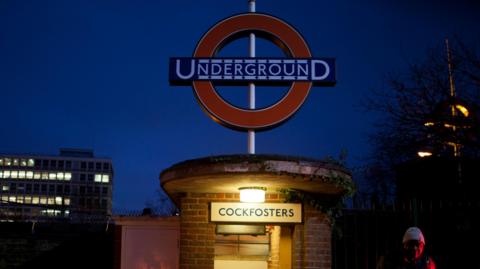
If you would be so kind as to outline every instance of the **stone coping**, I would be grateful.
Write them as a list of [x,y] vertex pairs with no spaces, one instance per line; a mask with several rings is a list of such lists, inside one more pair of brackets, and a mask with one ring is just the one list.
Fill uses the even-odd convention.
[[173,165],[160,173],[161,186],[171,197],[181,193],[238,193],[239,187],[258,186],[267,187],[267,193],[276,193],[282,189],[293,189],[307,192],[334,195],[341,194],[344,190],[342,183],[351,180],[351,175],[348,170],[333,160],[317,160],[309,158],[277,155],[250,155],[229,155],[213,156],[184,161]]

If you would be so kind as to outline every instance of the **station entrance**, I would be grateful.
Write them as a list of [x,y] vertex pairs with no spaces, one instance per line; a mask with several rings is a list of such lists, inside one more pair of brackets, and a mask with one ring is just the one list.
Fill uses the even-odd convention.
[[[190,160],[175,165],[163,171],[160,177],[162,186],[180,209],[180,268],[228,269],[243,268],[273,269],[306,268],[331,268],[331,221],[327,215],[304,201],[288,201],[284,190],[293,190],[322,196],[339,197],[344,193],[343,182],[351,182],[350,173],[338,164],[307,159],[264,155],[229,155]],[[265,190],[264,201],[255,203],[241,202],[240,190],[248,186],[259,186]]]

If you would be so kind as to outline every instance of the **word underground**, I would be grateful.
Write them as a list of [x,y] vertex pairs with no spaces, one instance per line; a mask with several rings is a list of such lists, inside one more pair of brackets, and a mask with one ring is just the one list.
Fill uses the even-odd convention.
[[249,217],[294,217],[294,209],[267,208],[220,208],[218,212],[219,216],[226,216]]
[[179,82],[204,80],[213,81],[305,81],[322,82],[335,83],[334,71],[335,65],[333,58],[311,59],[273,59],[249,58],[245,59],[233,58],[170,58],[170,82]]

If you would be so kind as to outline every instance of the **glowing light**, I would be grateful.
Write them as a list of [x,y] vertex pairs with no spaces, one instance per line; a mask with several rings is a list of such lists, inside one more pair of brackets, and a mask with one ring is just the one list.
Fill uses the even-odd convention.
[[470,116],[469,115],[469,112],[467,108],[459,104],[457,104],[456,103],[455,108],[458,110],[466,117]]
[[421,151],[417,152],[418,156],[422,158],[432,156],[432,153],[430,152],[424,151]]
[[434,123],[432,122],[427,122],[423,124],[425,125],[423,126],[428,126],[426,127],[430,126],[434,126]]
[[241,202],[262,203],[265,201],[265,194],[266,188],[262,187],[242,187],[244,188],[239,188],[240,192],[240,200]]

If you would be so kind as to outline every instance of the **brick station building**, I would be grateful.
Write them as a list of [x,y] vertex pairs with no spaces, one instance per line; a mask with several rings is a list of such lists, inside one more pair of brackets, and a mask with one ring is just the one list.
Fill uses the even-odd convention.
[[180,226],[179,265],[180,269],[255,268],[281,269],[288,268],[331,268],[331,222],[329,216],[311,206],[308,200],[295,201],[302,204],[302,218],[300,223],[246,223],[242,222],[220,223],[211,221],[211,211],[212,203],[221,202],[239,203],[239,188],[250,186],[266,187],[265,203],[286,203],[286,195],[282,190],[292,190],[325,200],[338,199],[346,192],[346,184],[352,184],[351,175],[345,168],[331,161],[321,161],[302,158],[270,155],[230,155],[203,158],[185,161],[174,165],[162,172],[160,176],[161,185],[180,209]]

